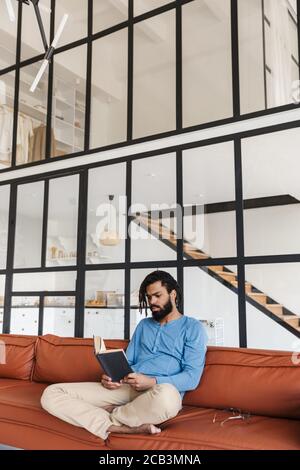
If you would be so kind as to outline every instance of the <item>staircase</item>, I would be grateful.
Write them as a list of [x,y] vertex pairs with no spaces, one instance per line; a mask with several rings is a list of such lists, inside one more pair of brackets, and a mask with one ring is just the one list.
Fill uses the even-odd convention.
[[[245,281],[245,287],[246,301],[258,309],[263,313],[300,338],[300,316],[292,312],[258,289],[252,283]],[[147,231],[173,250],[177,250],[177,240],[175,232],[162,224],[160,220],[151,218],[148,214],[140,214],[133,219],[134,222]],[[224,266],[200,266],[198,267],[218,281],[238,294],[238,283],[237,274]],[[186,240],[183,240],[183,252],[185,258],[199,260],[207,260],[212,258]]]

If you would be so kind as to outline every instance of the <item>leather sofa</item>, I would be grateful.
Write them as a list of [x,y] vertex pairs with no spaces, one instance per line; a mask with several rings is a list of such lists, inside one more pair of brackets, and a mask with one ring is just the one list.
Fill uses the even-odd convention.
[[[159,435],[124,435],[111,433],[105,442],[81,428],[70,425],[46,413],[40,406],[40,397],[46,386],[51,383],[87,381],[98,381],[102,372],[98,362],[93,356],[92,339],[64,338],[49,335],[37,337],[10,335],[0,335],[0,353],[3,357],[5,344],[6,363],[0,365],[0,444],[31,450],[48,449],[117,450],[207,450],[211,449],[240,450],[283,449],[300,450],[300,366],[293,363],[291,353],[275,351],[212,347],[208,349],[204,374],[197,389],[186,393],[181,412],[174,418],[161,425],[162,431]],[[127,342],[120,340],[106,340],[108,348],[126,348]]]

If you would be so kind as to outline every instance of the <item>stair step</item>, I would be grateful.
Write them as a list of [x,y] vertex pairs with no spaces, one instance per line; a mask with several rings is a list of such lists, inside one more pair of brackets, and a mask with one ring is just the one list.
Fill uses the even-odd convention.
[[224,267],[225,266],[209,266],[208,269],[215,272],[219,272],[223,271]]
[[270,311],[276,315],[281,316],[283,316],[283,305],[277,304],[266,304],[265,307]]
[[231,279],[232,281],[236,281],[237,275],[237,274],[230,271],[216,271],[216,275],[217,274],[221,277],[228,279]]
[[[248,294],[252,292],[252,287],[253,287],[251,283],[247,282],[245,284],[245,293]],[[231,283],[234,287],[238,288],[238,282],[237,280],[233,280]]]
[[283,321],[296,328],[299,328],[300,326],[299,320],[300,320],[296,315],[283,315],[279,317],[283,320]]
[[257,302],[263,305],[266,305],[267,303],[267,295],[266,295],[262,293],[258,293],[252,292],[247,295]]
[[217,274],[223,279],[229,282],[234,282],[232,281],[236,280],[237,274],[235,273],[221,271],[217,271],[216,274]]
[[184,250],[187,251],[194,252],[196,251],[197,253],[199,249],[196,247],[192,245],[188,242],[184,242],[183,245]]
[[199,248],[194,247],[188,243],[184,243],[183,246],[183,250],[184,254],[190,256],[195,259],[208,259],[209,257],[207,254],[202,252],[197,249]]
[[192,253],[187,253],[185,250],[184,254],[191,256],[193,259],[204,260],[209,258],[209,256],[203,253],[196,252]]

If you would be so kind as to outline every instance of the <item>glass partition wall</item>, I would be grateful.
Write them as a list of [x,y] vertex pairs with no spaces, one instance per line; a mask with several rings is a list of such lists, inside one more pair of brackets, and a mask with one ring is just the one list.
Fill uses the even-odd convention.
[[238,121],[250,114],[259,116],[270,110],[294,109],[300,102],[299,67],[299,0],[210,0],[159,0],[102,1],[98,0],[46,0],[42,12],[42,17],[47,41],[50,42],[65,12],[70,15],[51,64],[47,69],[33,94],[30,87],[39,69],[44,51],[33,9],[21,2],[14,2],[16,17],[22,13],[21,27],[17,35],[17,22],[10,23],[4,0],[0,7],[0,119],[8,125],[5,145],[0,147],[0,170],[6,171],[11,167],[36,164],[50,159],[85,154],[91,149],[101,149],[135,141],[146,140],[173,134],[184,129],[200,129],[216,124]]
[[139,287],[145,276],[156,269],[166,270],[174,276],[182,287],[183,299],[180,310],[202,322],[207,331],[211,345],[237,346],[291,350],[300,334],[300,318],[298,289],[300,254],[297,216],[300,205],[298,171],[299,126],[286,129],[254,135],[246,132],[239,137],[217,138],[212,142],[200,142],[152,152],[100,163],[75,171],[60,171],[48,176],[31,177],[0,185],[0,313],[1,331],[6,333],[33,334],[53,333],[62,336],[91,337],[94,333],[109,338],[130,338],[136,326],[147,314],[139,309]]

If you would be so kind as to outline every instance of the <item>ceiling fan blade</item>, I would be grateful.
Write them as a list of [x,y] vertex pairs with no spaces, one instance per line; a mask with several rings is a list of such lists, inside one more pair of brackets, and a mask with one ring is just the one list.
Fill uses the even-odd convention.
[[33,92],[34,92],[40,80],[46,69],[48,65],[48,60],[44,59],[36,77],[34,81],[31,86],[30,91]]
[[[51,48],[53,54],[53,50],[56,48],[56,47],[63,31],[69,16],[68,14],[64,14],[62,19],[57,30],[56,34],[50,47],[48,51],[48,53]],[[51,59],[52,55],[52,54],[50,54],[48,59],[44,59],[44,60],[36,77],[30,89],[31,92],[34,92],[42,76],[46,69],[50,59]]]
[[15,22],[16,20],[15,12],[13,7],[12,2],[11,0],[5,0],[9,18],[11,22]]
[[39,2],[39,6],[40,10],[41,10],[47,13],[51,13],[52,9],[51,11],[51,8],[47,7],[47,6],[40,3]]
[[69,16],[68,14],[64,14],[58,28],[52,43],[51,46],[51,47],[56,48],[58,42],[60,38],[65,26]]

